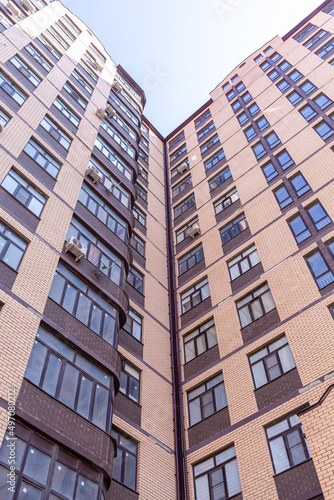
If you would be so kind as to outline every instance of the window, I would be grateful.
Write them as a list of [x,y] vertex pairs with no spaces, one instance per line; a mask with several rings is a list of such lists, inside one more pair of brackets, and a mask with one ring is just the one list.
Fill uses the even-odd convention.
[[229,167],[227,167],[209,181],[209,185],[210,191],[214,190],[217,187],[227,180],[227,179],[231,177],[231,173]]
[[310,93],[317,88],[309,81],[307,81],[305,82],[298,87],[304,92],[304,93],[308,95]]
[[263,62],[260,66],[260,67],[264,72],[268,70],[271,66],[271,64],[267,61]]
[[10,118],[0,107],[0,125],[4,128],[6,126],[10,119]]
[[72,218],[66,237],[67,242],[71,236],[76,238],[87,247],[87,260],[102,273],[119,286],[122,286],[124,265],[122,261],[105,245],[97,238],[84,226],[76,219]]
[[220,142],[218,135],[216,135],[207,142],[200,148],[202,156],[207,150],[208,150],[215,144],[218,142]]
[[287,151],[283,150],[285,151],[283,151],[275,156],[275,157],[283,171],[284,170],[288,168],[295,163]]
[[322,58],[324,58],[327,54],[328,53],[334,49],[334,38],[333,38],[323,46],[317,51],[314,53],[318,56]]
[[311,232],[310,231],[307,227],[301,216],[299,214],[294,217],[288,221],[289,226],[298,244],[302,243],[304,240],[311,236]]
[[59,20],[54,23],[69,37],[71,41],[75,41],[76,38],[66,26]]
[[241,83],[238,83],[235,87],[238,92],[240,92],[246,88],[243,82],[239,82]]
[[299,197],[306,193],[307,192],[311,189],[307,182],[303,176],[303,175],[300,173],[289,179],[289,181],[297,195]]
[[139,171],[139,174],[147,183],[148,179],[148,173],[142,166]]
[[302,38],[311,30],[315,27],[313,24],[308,24],[306,27],[301,30],[298,34],[293,37],[294,39],[294,40],[298,41]]
[[263,57],[262,53],[261,55],[260,53],[254,60],[255,63],[258,63]]
[[241,104],[238,100],[236,101],[235,102],[231,104],[231,106],[234,112],[238,111],[241,107]]
[[[113,118],[130,136],[133,139],[137,142],[137,135],[125,122],[120,116],[116,115],[114,115]],[[147,147],[149,148],[149,144],[144,137],[141,137],[141,138],[140,142],[147,143]]]
[[117,457],[115,457],[113,463],[112,478],[122,484],[133,490],[136,490],[136,480],[137,458],[137,443],[131,439],[131,438],[113,428],[111,435],[116,441],[117,445]]
[[45,48],[56,58],[54,59],[60,60],[61,56],[61,55],[49,42],[43,35],[41,35],[36,38],[45,46]]
[[12,195],[31,212],[38,217],[39,217],[43,209],[47,199],[40,191],[35,188],[17,172],[13,169],[11,169],[2,182],[1,186]]
[[318,201],[308,207],[306,207],[306,211],[310,217],[317,230],[321,229],[332,222],[331,218],[328,215],[323,208],[321,204]]
[[212,115],[209,109],[205,111],[200,117],[195,120],[195,126],[196,128],[205,120]]
[[302,98],[300,94],[296,91],[294,91],[287,96],[287,97],[291,104],[294,105],[295,105],[302,100]]
[[143,189],[140,185],[136,183],[135,186],[136,192],[139,197],[145,202],[147,202],[147,191]]
[[212,130],[215,126],[213,122],[211,122],[203,128],[197,134],[198,141],[200,139]]
[[245,112],[244,112],[237,116],[240,126],[241,125],[242,125],[248,121],[248,118]]
[[133,233],[130,240],[130,244],[138,253],[144,257],[145,257],[145,242],[134,233]]
[[[102,473],[90,467],[89,463],[81,460],[68,453],[49,440],[47,441],[42,437],[16,422],[15,429],[16,456],[15,465],[16,469],[15,482],[15,490],[21,498],[37,500],[44,498],[63,498],[81,500],[97,500],[102,498],[100,492],[103,488],[104,477]],[[4,439],[0,454],[0,464],[1,483],[7,487],[6,482],[11,474],[8,462],[8,441],[13,439],[8,432]],[[7,498],[13,497],[9,492]]]
[[180,295],[181,301],[181,305],[182,315],[199,304],[209,297],[210,297],[210,292],[209,288],[208,279],[206,278],[201,281]]
[[81,97],[73,87],[67,82],[66,82],[63,87],[66,92],[84,109],[86,109],[87,105],[87,101]]
[[189,236],[189,231],[195,223],[198,223],[198,218],[196,217],[185,225],[180,228],[180,229],[176,231],[176,244],[178,244],[180,243]]
[[244,93],[241,97],[243,101],[245,104],[251,100],[252,98],[251,94],[249,92],[245,92],[247,93]]
[[132,266],[130,266],[129,271],[127,277],[127,282],[141,294],[143,294],[144,282],[144,276]]
[[334,282],[334,276],[332,272],[329,268],[327,264],[320,251],[318,250],[307,256],[306,255],[305,259],[312,274],[320,290],[330,284]]
[[195,465],[193,469],[194,473],[195,488],[197,500],[207,500],[228,499],[241,492],[241,486],[239,476],[237,463],[234,446],[233,446]]
[[282,71],[284,72],[291,67],[291,64],[287,61],[285,60],[281,62],[278,66],[281,70]]
[[305,43],[303,45],[307,48],[309,49],[314,45],[322,38],[328,33],[328,32],[324,30],[320,30]]
[[260,113],[260,109],[256,103],[254,103],[247,108],[251,115],[252,116],[256,115],[259,111]]
[[250,269],[257,265],[260,261],[260,260],[255,244],[254,244],[239,254],[231,260],[227,262],[231,280],[232,281],[248,271]]
[[174,220],[193,206],[195,205],[195,197],[193,193],[190,197],[185,200],[180,204],[176,207],[174,209]]
[[244,213],[227,225],[223,227],[220,231],[222,242],[224,244],[225,244],[242,232],[248,228],[248,224]]
[[265,49],[264,50],[264,54],[268,54],[271,50],[273,50],[271,46],[269,46]]
[[37,87],[41,81],[41,79],[27,66],[19,56],[15,55],[10,60],[10,61],[20,72],[24,77],[28,79],[33,86]]
[[0,23],[5,29],[9,28],[14,25],[13,24],[3,13],[2,11],[0,14]]
[[187,151],[187,147],[185,143],[183,146],[182,146],[170,156],[170,162],[172,162],[180,156],[185,152]]
[[24,240],[8,227],[0,221],[0,260],[16,271],[21,263],[23,256],[27,247],[27,244]]
[[148,149],[149,149],[149,143],[147,139],[143,136],[142,136],[140,140],[140,143]]
[[230,83],[229,82],[225,82],[227,83],[223,84],[222,89],[225,90],[223,91],[228,90],[226,89],[230,87]]
[[113,378],[106,372],[94,364],[42,327],[40,327],[32,349],[25,374],[25,378],[73,410],[105,431],[110,432],[111,424],[114,387],[113,386]]
[[299,418],[296,414],[276,424],[269,427],[266,430],[267,438],[276,475],[311,458],[308,446],[305,438],[303,429]]
[[177,135],[173,140],[169,142],[169,149],[173,148],[176,144],[185,138],[184,131],[183,131]]
[[181,164],[186,163],[187,167],[187,170],[189,170],[189,161],[187,157],[185,160],[180,163],[175,167],[171,170],[171,179],[172,179],[177,175],[179,174],[179,170],[178,170],[181,165]]
[[134,206],[132,210],[134,217],[142,226],[146,227],[146,214],[136,206]]
[[265,137],[265,139],[270,149],[272,149],[282,142],[280,140],[278,137],[275,132],[271,132],[270,134]]
[[259,129],[261,131],[270,126],[269,121],[268,123],[267,119],[263,116],[261,117],[255,121],[255,122]]
[[100,165],[92,156],[89,161],[89,165],[93,166],[98,170],[101,175],[101,183],[106,189],[110,193],[117,199],[126,207],[129,208],[131,203],[130,194],[123,188],[121,186],[115,178],[109,174],[107,170]]
[[38,144],[32,137],[25,147],[23,151],[35,161],[47,172],[54,178],[56,178],[58,174],[61,167],[61,164],[50,155],[46,151],[43,147]]
[[323,121],[321,121],[318,125],[314,127],[314,129],[323,140],[325,141],[329,138],[334,134],[334,130],[327,122]]
[[295,69],[296,70],[294,70],[287,76],[294,82],[295,82],[299,80],[299,79],[303,77],[303,76],[299,71]]
[[128,167],[112,149],[102,138],[102,137],[98,135],[95,141],[95,145],[110,162],[128,179],[131,181],[133,176],[132,170]]
[[287,80],[283,79],[276,85],[279,90],[283,93],[291,86]]
[[268,162],[267,164],[262,167],[262,171],[268,183],[278,175],[278,173],[272,162]]
[[48,72],[50,72],[53,66],[33,47],[31,43],[29,43],[29,44],[25,46],[25,49],[30,55],[42,68]]
[[174,197],[176,196],[188,187],[191,186],[192,186],[191,175],[188,175],[188,176],[174,187],[173,186],[172,193],[172,197]]
[[262,143],[260,142],[253,146],[252,149],[254,154],[257,160],[258,160],[263,157],[266,153],[266,151]]
[[226,96],[229,102],[230,101],[235,97],[235,92],[232,90],[230,90],[227,94],[226,92]]
[[188,392],[189,418],[190,427],[219,411],[227,406],[227,402],[225,388],[222,374],[219,374],[205,383]]
[[97,293],[62,264],[59,263],[50,290],[49,297],[62,307],[69,313],[105,340],[110,344],[116,346],[116,340],[115,338],[117,322],[117,310]]
[[47,116],[45,116],[42,120],[40,124],[62,147],[68,151],[72,141],[72,139],[63,132],[56,124],[56,123]]
[[124,330],[135,338],[139,341],[141,341],[142,335],[142,317],[137,314],[133,309],[129,309],[125,325],[123,327]]
[[200,326],[183,337],[184,344],[185,360],[186,363],[208,350],[213,346],[217,345],[217,339],[215,327],[213,318]]
[[334,15],[334,5],[333,3],[328,7],[323,10],[323,12],[325,12],[326,14],[333,15]]
[[80,118],[62,101],[59,97],[57,97],[54,102],[53,104],[74,126],[78,128],[80,122]]
[[127,241],[128,232],[127,225],[111,208],[86,185],[84,184],[81,189],[78,200],[94,215],[117,236],[123,241]]
[[248,141],[251,141],[257,134],[253,126],[251,126],[244,130],[244,133]]
[[81,31],[75,23],[71,20],[67,14],[65,14],[65,18],[64,18],[68,23],[74,30],[76,33],[80,35],[81,33]]
[[293,201],[287,189],[283,184],[282,186],[275,190],[274,194],[279,205],[281,209],[285,208],[288,205],[293,202]]
[[238,192],[236,188],[233,188],[233,189],[224,195],[221,199],[216,202],[215,202],[214,206],[215,214],[217,215],[221,212],[240,199],[239,196]]
[[282,375],[295,368],[295,365],[289,345],[285,336],[283,336],[250,356],[249,359],[255,387],[257,389],[269,383]]
[[280,73],[275,69],[274,69],[266,75],[273,81],[277,79],[280,75]]
[[138,126],[139,126],[139,121],[137,117],[123,104],[114,93],[112,90],[109,95],[110,99],[114,101],[117,105],[127,116],[132,122]]
[[319,106],[322,110],[329,106],[333,101],[324,94],[322,92],[321,94],[313,99],[313,102]]
[[270,57],[270,60],[273,62],[275,62],[281,59],[283,57],[278,53],[277,52],[273,53]]
[[205,170],[207,171],[214,166],[220,161],[225,158],[225,154],[223,150],[222,149],[217,152],[210,158],[204,162]]
[[241,326],[241,329],[245,327],[276,308],[271,292],[267,283],[266,283],[236,302],[237,309]]
[[85,90],[90,94],[92,94],[93,90],[93,89],[83,77],[75,70],[72,73],[72,75]]
[[98,81],[98,77],[86,63],[85,61],[81,59],[78,63],[91,78],[96,82]]
[[59,43],[66,51],[69,47],[69,44],[64,40],[52,26],[51,25],[48,29],[48,30],[51,34]]
[[330,242],[326,242],[326,245],[329,251],[329,252],[333,258],[334,260],[334,241],[333,238]]
[[239,79],[239,76],[238,75],[234,75],[231,79],[232,83],[233,83]]
[[204,259],[204,254],[202,245],[198,246],[200,247],[197,247],[186,254],[178,260],[178,261],[179,277]]
[[25,101],[26,101],[27,97],[13,82],[6,77],[2,71],[0,71],[0,88],[1,88],[20,106],[22,106]]
[[147,154],[140,148],[139,147],[138,155],[139,153],[139,157],[143,159],[145,163],[147,163],[148,165],[149,159],[149,158]]
[[309,121],[316,116],[317,116],[317,112],[308,104],[307,105],[300,109],[299,111],[306,121]]
[[125,361],[124,363],[124,367],[121,372],[120,383],[119,391],[126,395],[128,397],[137,403],[139,403],[140,383],[140,372],[131,365]]

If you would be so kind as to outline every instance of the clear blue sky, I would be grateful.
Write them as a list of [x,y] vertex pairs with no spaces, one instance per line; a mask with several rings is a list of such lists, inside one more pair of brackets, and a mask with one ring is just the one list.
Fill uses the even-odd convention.
[[108,53],[117,64],[121,64],[146,92],[147,102],[144,113],[156,128],[165,136],[169,133],[205,102],[209,99],[209,93],[231,70],[278,33],[281,37],[323,2],[319,0],[139,0],[64,0],[64,4],[87,24],[104,45]]

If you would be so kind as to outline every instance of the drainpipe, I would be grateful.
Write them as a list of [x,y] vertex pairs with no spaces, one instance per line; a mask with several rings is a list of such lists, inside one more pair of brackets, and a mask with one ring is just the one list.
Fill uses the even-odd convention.
[[164,159],[165,181],[166,222],[167,236],[167,257],[168,269],[169,303],[170,326],[171,338],[171,353],[172,373],[173,395],[174,428],[175,442],[176,464],[177,500],[189,500],[189,494],[187,470],[184,426],[183,405],[181,381],[181,368],[179,352],[179,336],[177,316],[176,281],[174,259],[174,251],[172,225],[168,168],[167,143],[164,139]]

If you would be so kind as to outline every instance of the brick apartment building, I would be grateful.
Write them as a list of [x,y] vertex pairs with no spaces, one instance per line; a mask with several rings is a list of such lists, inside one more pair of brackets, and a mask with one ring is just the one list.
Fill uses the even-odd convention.
[[328,0],[281,39],[278,35],[245,60],[210,93],[210,99],[165,139],[143,115],[145,93],[122,66],[116,64],[86,25],[59,1],[35,0],[0,1],[0,155],[0,443],[0,499],[23,500],[69,499],[84,500],[305,500],[334,500],[334,203],[334,3]]

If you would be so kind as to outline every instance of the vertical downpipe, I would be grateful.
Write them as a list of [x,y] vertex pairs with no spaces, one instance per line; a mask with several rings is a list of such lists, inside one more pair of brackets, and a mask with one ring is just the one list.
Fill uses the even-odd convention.
[[181,380],[181,368],[179,352],[179,337],[177,317],[177,300],[176,298],[174,252],[170,196],[168,168],[167,145],[166,139],[164,142],[164,153],[165,187],[166,217],[167,241],[167,254],[168,274],[169,296],[170,329],[171,333],[171,356],[172,370],[174,426],[175,440],[176,466],[177,500],[189,500],[189,494],[186,459],[185,448],[185,441],[183,407]]

